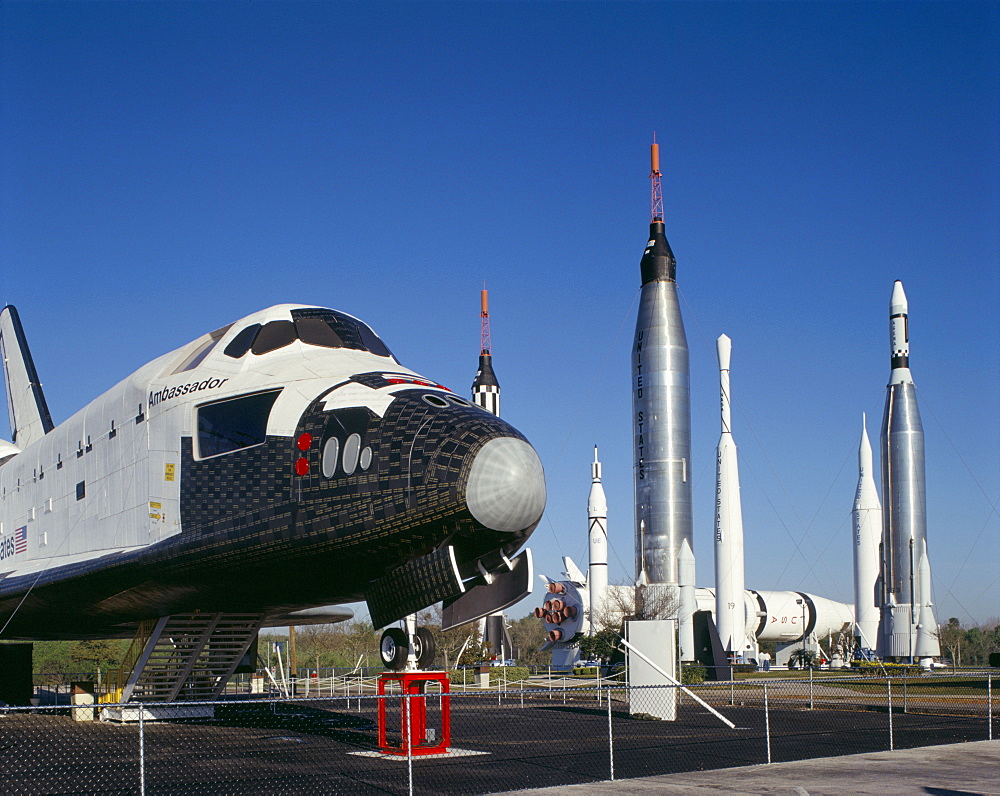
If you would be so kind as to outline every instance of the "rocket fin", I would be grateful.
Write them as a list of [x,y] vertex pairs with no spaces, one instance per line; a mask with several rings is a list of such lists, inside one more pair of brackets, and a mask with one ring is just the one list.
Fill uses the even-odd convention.
[[563,556],[563,564],[565,568],[565,574],[569,580],[578,585],[583,585],[587,583],[587,580],[579,568],[571,558],[567,556]]
[[7,305],[0,313],[0,355],[2,359],[12,441],[21,449],[40,439],[54,427],[17,312],[13,306]]

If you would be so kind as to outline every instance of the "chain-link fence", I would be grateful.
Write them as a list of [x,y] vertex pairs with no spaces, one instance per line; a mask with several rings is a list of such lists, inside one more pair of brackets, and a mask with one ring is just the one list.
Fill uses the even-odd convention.
[[[398,692],[379,697],[358,686],[349,694],[274,699],[245,696],[211,704],[173,704],[155,721],[131,705],[123,721],[87,721],[110,706],[45,705],[0,710],[1,792],[15,794],[73,794],[483,793],[709,769],[993,738],[999,699],[989,672],[966,672],[958,675],[887,678],[818,676],[813,679],[755,679],[693,686],[628,688],[616,682],[539,677],[498,688],[404,696]],[[447,754],[421,755],[423,749],[440,743],[446,730],[451,730]],[[379,700],[384,701],[384,742],[391,755],[379,748]]]

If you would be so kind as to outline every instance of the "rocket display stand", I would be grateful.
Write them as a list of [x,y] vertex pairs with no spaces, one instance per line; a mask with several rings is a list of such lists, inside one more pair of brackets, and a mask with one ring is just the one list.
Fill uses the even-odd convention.
[[[397,672],[384,672],[378,679],[378,745],[381,753],[395,755],[426,755],[447,753],[450,742],[450,682],[446,672],[401,671]],[[439,683],[441,690],[441,723],[439,740],[428,743],[427,728],[426,688],[429,683]],[[386,695],[386,686],[392,683],[398,683],[402,692],[400,696],[400,745],[391,744],[387,739],[387,701],[395,695]],[[409,716],[409,737],[407,737],[407,712]]]

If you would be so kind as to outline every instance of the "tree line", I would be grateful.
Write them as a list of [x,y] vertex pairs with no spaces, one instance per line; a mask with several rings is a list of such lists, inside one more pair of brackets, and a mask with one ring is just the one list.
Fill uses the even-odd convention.
[[[355,668],[380,667],[379,644],[381,633],[366,619],[357,618],[340,623],[298,627],[295,634],[296,664],[299,669]],[[67,674],[83,679],[103,677],[108,671],[119,667],[131,644],[128,639],[34,642],[33,669],[39,685],[62,682]],[[990,653],[1000,653],[1000,619],[992,618],[981,624],[965,626],[954,616],[938,630],[942,658],[957,667],[988,667]],[[436,645],[435,666],[445,669],[485,662],[489,658],[475,624],[442,632],[440,610],[432,609],[422,613],[417,620],[432,632]],[[530,614],[507,624],[519,665],[544,667],[550,662],[550,653],[538,651],[545,641],[544,628],[540,620]],[[617,633],[605,626],[595,637],[585,640],[584,658],[608,658],[617,644]],[[271,641],[288,641],[287,633],[261,632],[258,654],[267,665]]]
[[969,667],[988,666],[990,653],[1000,653],[1000,618],[992,618],[981,624],[964,627],[957,618],[951,617],[946,624],[940,626],[938,635],[943,658],[950,658],[951,663],[957,667],[965,666]]

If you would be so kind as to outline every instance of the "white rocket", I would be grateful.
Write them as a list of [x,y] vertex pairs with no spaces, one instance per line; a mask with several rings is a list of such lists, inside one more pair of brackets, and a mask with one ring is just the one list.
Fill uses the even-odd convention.
[[882,530],[882,509],[877,492],[873,472],[873,455],[863,415],[863,427],[858,454],[859,478],[852,515],[853,525],[855,620],[855,632],[860,648],[874,650],[877,643],[879,620],[878,596],[879,560],[879,548]]
[[592,483],[588,500],[589,538],[589,571],[588,576],[590,611],[590,631],[592,635],[599,629],[597,626],[602,615],[608,586],[607,502],[601,479],[602,471],[598,456],[598,450],[595,445],[592,467]]
[[721,432],[717,450],[717,482],[715,522],[716,618],[716,625],[723,649],[729,652],[742,652],[746,645],[746,612],[744,602],[744,547],[737,450],[731,431],[730,369],[731,339],[723,334],[716,340],[720,372]]
[[908,304],[901,281],[895,281],[890,304],[891,379],[888,387],[881,434],[883,510],[882,605],[878,652],[884,657],[919,659],[926,663],[931,658],[940,654],[931,599],[930,567],[926,541],[926,494],[923,433],[912,376],[909,367]]

